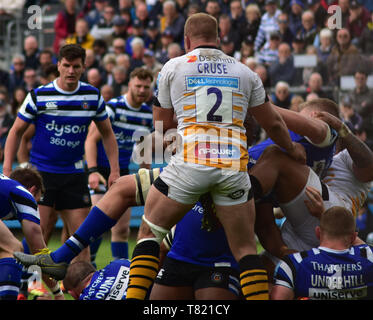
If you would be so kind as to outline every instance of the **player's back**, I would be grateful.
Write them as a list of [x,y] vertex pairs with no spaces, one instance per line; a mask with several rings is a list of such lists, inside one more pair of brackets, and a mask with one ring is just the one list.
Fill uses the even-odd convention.
[[248,107],[262,105],[265,100],[265,93],[259,77],[246,66],[215,48],[198,48],[185,55],[170,60],[162,69],[158,78],[158,100],[163,108],[174,108],[178,123],[178,132],[183,138],[183,151],[178,154],[178,158],[188,162],[218,167],[225,167],[239,165],[240,171],[245,171],[247,163],[247,147],[244,124]]
[[9,219],[17,219],[21,221],[24,217],[39,224],[40,219],[37,210],[37,204],[34,198],[30,192],[26,189],[18,182],[0,173],[0,219],[6,220]]
[[290,255],[283,259],[277,267],[275,277],[276,283],[284,285],[293,289],[296,298],[303,297],[308,297],[311,299],[338,299],[342,300],[351,299],[373,299],[373,255],[371,246],[366,245],[355,246],[345,250],[334,250],[324,247],[314,248],[311,250]]
[[119,259],[113,261],[103,269],[96,271],[91,280],[89,284],[82,292],[78,300],[124,300],[126,296],[127,286],[128,286],[129,274],[130,261],[126,259]]

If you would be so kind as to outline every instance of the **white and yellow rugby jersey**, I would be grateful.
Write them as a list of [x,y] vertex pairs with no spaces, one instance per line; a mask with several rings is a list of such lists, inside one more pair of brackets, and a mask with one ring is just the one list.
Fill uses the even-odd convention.
[[174,108],[178,123],[178,133],[183,137],[183,151],[174,155],[178,160],[182,159],[187,162],[222,168],[245,171],[248,161],[247,143],[245,134],[244,121],[248,108],[260,105],[265,102],[266,95],[260,78],[246,66],[215,48],[197,48],[189,53],[171,60],[165,64],[158,76],[158,91],[157,98],[162,108]]
[[[356,218],[358,211],[365,201],[369,190],[369,183],[363,183],[357,180],[354,175],[352,170],[353,162],[346,148],[333,157],[333,161],[327,172],[323,182],[329,186],[331,190],[335,193],[348,210],[349,209]],[[326,210],[328,206],[326,202]]]

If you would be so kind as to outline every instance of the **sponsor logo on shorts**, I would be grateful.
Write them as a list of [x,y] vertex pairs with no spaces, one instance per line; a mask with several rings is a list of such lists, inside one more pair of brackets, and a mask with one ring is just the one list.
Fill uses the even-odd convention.
[[246,192],[242,189],[235,191],[230,194],[229,193],[229,197],[235,200],[236,199],[238,199],[242,197],[245,193]]
[[218,272],[214,272],[211,277],[211,279],[212,281],[217,283],[221,282],[223,278],[222,274]]

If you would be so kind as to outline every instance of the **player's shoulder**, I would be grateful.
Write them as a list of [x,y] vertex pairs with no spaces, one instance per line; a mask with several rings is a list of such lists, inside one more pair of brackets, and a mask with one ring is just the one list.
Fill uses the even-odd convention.
[[92,93],[95,93],[100,94],[100,93],[99,89],[88,83],[81,81],[79,81],[79,91],[92,91]]

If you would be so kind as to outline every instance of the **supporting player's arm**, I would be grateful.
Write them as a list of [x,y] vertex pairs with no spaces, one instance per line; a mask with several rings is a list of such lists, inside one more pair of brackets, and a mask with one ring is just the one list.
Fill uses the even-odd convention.
[[28,127],[29,123],[25,121],[18,117],[17,117],[12,127],[9,132],[5,145],[4,152],[3,173],[8,176],[12,170],[12,164],[16,155],[18,149],[22,138],[22,136]]
[[88,134],[85,143],[85,153],[88,169],[93,170],[88,172],[88,181],[90,188],[94,190],[98,188],[100,182],[106,185],[107,183],[103,176],[99,172],[91,169],[93,168],[97,168],[97,143],[101,140],[101,136],[94,122],[90,126]]
[[110,175],[108,181],[109,188],[120,175],[119,160],[118,147],[117,143],[109,118],[102,121],[95,121],[97,128],[101,135],[104,148],[110,164]]
[[345,124],[341,120],[330,114],[325,112],[317,112],[316,116],[327,123],[339,133],[339,137],[342,141],[343,145],[348,151],[353,161],[353,172],[355,176],[359,181],[364,182],[369,182],[373,180],[373,153],[367,145],[361,140],[353,134],[351,132]]
[[268,101],[258,106],[252,107],[248,110],[254,117],[272,140],[278,145],[284,149],[291,157],[300,162],[304,164],[306,163],[306,156],[304,148],[299,144],[292,141],[289,134],[288,129],[280,114],[278,112],[272,105],[269,101]]
[[306,117],[300,113],[275,106],[275,108],[279,113],[283,119],[289,129],[300,135],[307,137],[313,143],[317,145],[322,145],[330,141],[330,129],[328,125],[324,122],[318,119],[310,117]]
[[30,125],[25,132],[22,137],[19,148],[17,154],[17,159],[19,164],[26,163],[29,161],[30,145],[31,140],[35,133],[35,127],[34,125]]

